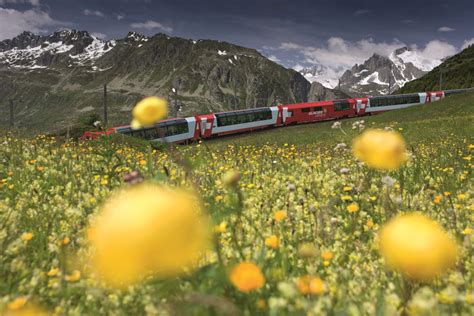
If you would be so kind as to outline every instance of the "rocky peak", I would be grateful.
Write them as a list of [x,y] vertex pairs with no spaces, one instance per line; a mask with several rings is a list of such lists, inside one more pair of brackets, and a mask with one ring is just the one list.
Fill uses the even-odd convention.
[[42,42],[42,37],[38,35],[36,35],[30,32],[25,31],[20,34],[12,39],[8,39],[0,42],[0,51],[4,51],[14,49],[12,48],[24,49],[28,47],[29,46],[37,46],[41,44]]

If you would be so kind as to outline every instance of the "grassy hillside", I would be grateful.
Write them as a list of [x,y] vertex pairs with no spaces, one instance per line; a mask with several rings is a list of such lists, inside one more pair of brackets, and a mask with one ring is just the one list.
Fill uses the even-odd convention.
[[439,66],[435,68],[430,72],[418,79],[408,83],[401,89],[396,92],[399,93],[406,93],[424,91],[440,90],[440,73],[442,73],[442,89],[448,89],[469,88],[474,87],[474,45],[471,45],[460,53],[446,60]]
[[396,129],[403,129],[403,135],[410,141],[416,142],[427,140],[434,140],[453,133],[462,137],[474,137],[474,93],[467,94],[455,95],[438,102],[365,117],[343,120],[342,127],[347,135],[338,130],[332,129],[333,121],[266,130],[250,134],[246,134],[208,141],[213,146],[225,146],[229,144],[244,145],[261,145],[266,143],[279,144],[330,144],[340,141],[349,141],[357,132],[352,129],[352,123],[364,119],[366,127],[383,128],[390,125]]

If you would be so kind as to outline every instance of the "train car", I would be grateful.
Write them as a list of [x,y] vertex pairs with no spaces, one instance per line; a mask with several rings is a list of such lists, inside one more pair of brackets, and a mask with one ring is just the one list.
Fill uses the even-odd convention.
[[198,124],[200,127],[200,134],[202,138],[208,138],[212,136],[226,135],[256,130],[270,127],[277,126],[279,115],[278,107],[268,107],[264,108],[259,108],[244,110],[233,111],[202,115],[197,115]]
[[163,141],[173,143],[185,143],[199,139],[199,129],[196,117],[187,117],[189,118],[171,119],[161,121],[151,126],[141,128],[137,129],[133,129],[129,126],[120,127],[115,129],[115,132],[152,141]]
[[386,111],[404,108],[419,104],[424,104],[432,100],[427,96],[429,93],[415,93],[413,94],[408,94],[396,95],[384,96],[372,97],[368,98],[367,108],[365,109],[365,113],[383,112]]
[[313,102],[297,104],[292,104],[283,106],[279,106],[279,117],[282,119],[278,121],[278,126],[285,125],[289,125],[321,121],[331,119],[330,113],[332,113],[333,101],[323,101],[321,102]]

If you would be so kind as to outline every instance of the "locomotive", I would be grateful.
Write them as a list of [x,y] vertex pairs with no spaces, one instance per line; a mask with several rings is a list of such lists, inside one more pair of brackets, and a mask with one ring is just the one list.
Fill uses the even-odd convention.
[[273,127],[282,127],[292,125],[362,116],[434,102],[454,94],[463,93],[474,89],[457,89],[451,90],[362,98],[355,98],[282,105],[241,110],[213,113],[184,118],[174,118],[160,121],[152,126],[134,129],[129,126],[123,126],[111,128],[105,131],[95,132],[85,132],[81,139],[95,139],[102,135],[109,135],[113,133],[119,133],[152,141],[164,141],[170,143],[186,143],[224,135],[241,133]]

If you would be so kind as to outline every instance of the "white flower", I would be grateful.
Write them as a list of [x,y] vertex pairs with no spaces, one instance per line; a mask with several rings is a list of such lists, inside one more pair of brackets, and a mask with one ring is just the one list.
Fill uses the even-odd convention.
[[349,173],[350,170],[347,168],[341,168],[340,171],[341,174],[345,174]]
[[339,121],[337,121],[333,123],[332,128],[332,129],[336,129],[341,127],[342,123]]
[[381,179],[381,180],[384,185],[389,188],[394,186],[394,185],[396,182],[397,181],[389,176],[386,176]]
[[95,121],[93,124],[93,126],[97,128],[101,126],[101,122],[99,121]]
[[342,150],[347,148],[347,145],[344,143],[339,143],[339,145],[338,143],[334,149],[334,151]]

